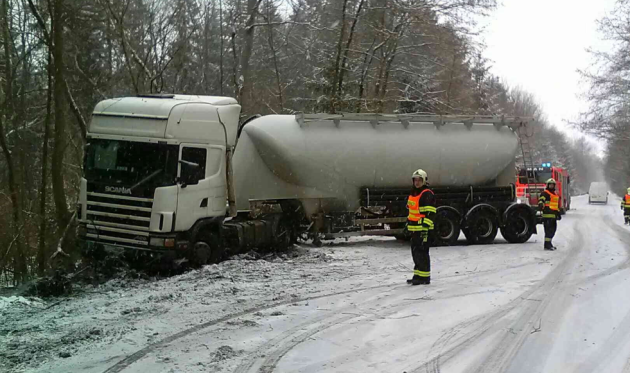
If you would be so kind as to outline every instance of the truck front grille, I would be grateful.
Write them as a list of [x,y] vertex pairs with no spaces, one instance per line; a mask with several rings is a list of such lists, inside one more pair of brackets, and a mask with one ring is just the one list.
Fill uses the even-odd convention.
[[87,223],[87,238],[109,244],[142,248],[148,247],[149,229],[153,199],[123,196],[118,195],[88,192],[86,217]]

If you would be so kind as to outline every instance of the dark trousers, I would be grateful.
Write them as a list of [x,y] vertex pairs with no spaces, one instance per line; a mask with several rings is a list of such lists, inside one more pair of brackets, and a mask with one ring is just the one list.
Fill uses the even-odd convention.
[[626,223],[630,222],[630,208],[625,208],[624,211],[624,220]]
[[545,232],[545,242],[544,246],[547,247],[551,247],[552,245],[552,240],[555,235],[557,228],[557,219],[555,218],[544,218],[543,220],[543,224]]
[[429,240],[425,238],[427,237],[422,235],[422,232],[411,232],[411,248],[412,256],[414,263],[414,277],[418,276],[425,279],[430,279],[430,259],[429,248],[430,250]]

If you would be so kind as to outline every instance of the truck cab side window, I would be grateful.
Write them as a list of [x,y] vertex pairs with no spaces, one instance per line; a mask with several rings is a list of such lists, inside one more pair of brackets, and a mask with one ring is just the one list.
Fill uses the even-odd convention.
[[181,180],[188,185],[197,184],[198,181],[205,178],[206,166],[207,150],[202,148],[196,148],[186,147],[182,149],[182,158],[181,173]]

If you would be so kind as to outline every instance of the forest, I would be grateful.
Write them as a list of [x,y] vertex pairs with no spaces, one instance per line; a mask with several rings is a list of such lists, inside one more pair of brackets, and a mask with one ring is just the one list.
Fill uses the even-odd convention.
[[[78,259],[73,235],[76,203],[88,122],[95,103],[106,98],[152,93],[176,93],[237,97],[242,106],[244,118],[258,114],[308,112],[424,113],[534,116],[537,121],[531,132],[536,144],[535,159],[567,167],[573,179],[572,187],[575,194],[586,192],[590,181],[598,179],[602,164],[584,138],[570,139],[546,120],[544,111],[533,95],[492,74],[492,61],[485,58],[478,20],[492,13],[498,5],[495,0],[0,0],[0,216],[0,282],[6,285],[18,284],[46,274],[51,268],[51,256],[59,254]],[[593,85],[588,94],[592,107],[575,126],[609,140],[611,153],[604,162],[607,178],[616,184],[630,184],[630,167],[627,105],[629,18],[627,1],[619,1],[619,18],[603,19],[600,27],[612,38],[617,38],[618,50],[611,54],[594,53],[604,67],[599,75],[584,74]]]

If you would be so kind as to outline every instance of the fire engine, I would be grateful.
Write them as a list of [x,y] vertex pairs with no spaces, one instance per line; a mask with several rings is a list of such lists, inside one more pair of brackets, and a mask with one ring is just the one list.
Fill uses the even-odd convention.
[[[552,166],[552,163],[543,163],[541,167],[536,167],[519,170],[516,182],[517,198],[523,203],[527,203],[533,206],[537,206],[539,194],[546,188],[546,182],[549,178],[553,178],[556,182],[556,191],[560,197],[560,205],[561,213],[563,214],[570,209],[571,202],[570,189],[570,177],[565,169],[560,167]],[[528,180],[535,180],[534,184],[528,183]]]

